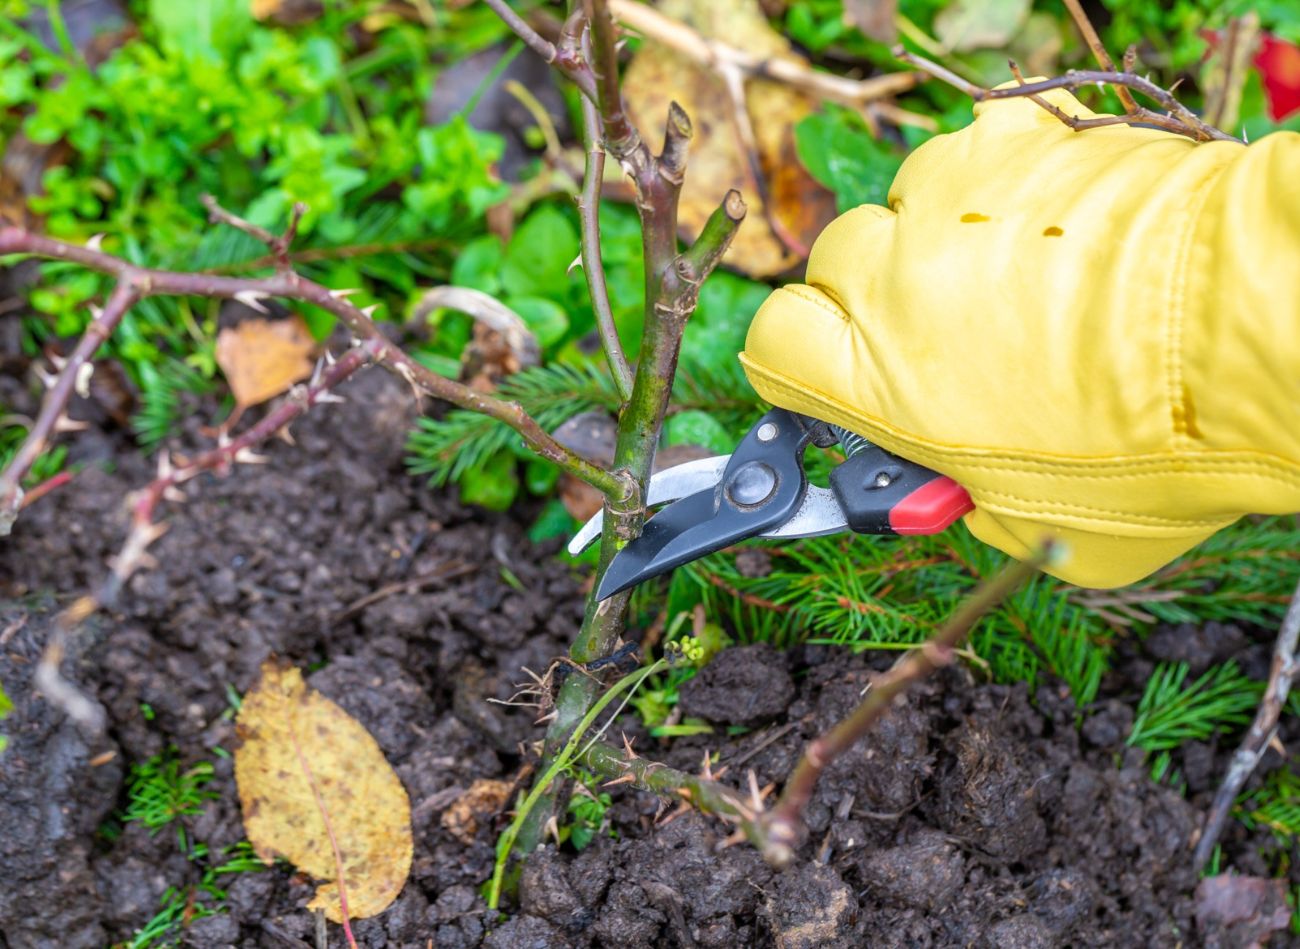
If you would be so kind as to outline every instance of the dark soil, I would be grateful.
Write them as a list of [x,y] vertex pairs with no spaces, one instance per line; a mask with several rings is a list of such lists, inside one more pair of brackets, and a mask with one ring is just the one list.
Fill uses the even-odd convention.
[[[353,927],[368,947],[496,947],[1133,946],[1248,945],[1252,933],[1196,921],[1188,847],[1229,750],[1197,745],[1178,758],[1192,798],[1152,783],[1142,760],[1122,746],[1144,675],[1167,652],[1200,663],[1229,647],[1252,669],[1267,661],[1266,637],[1227,627],[1161,631],[1125,657],[1082,723],[1061,691],[976,684],[965,670],[952,670],[913,691],[860,748],[829,770],[809,811],[810,834],[796,866],[776,874],[746,845],[717,849],[726,827],[690,812],[674,815],[651,795],[613,788],[612,829],[580,853],[544,848],[527,863],[508,919],[488,915],[477,889],[489,875],[501,814],[480,814],[475,827],[442,819],[478,780],[516,781],[526,764],[534,713],[488,703],[561,655],[581,616],[579,581],[545,549],[528,544],[519,520],[470,510],[401,474],[399,453],[411,410],[405,389],[373,371],[350,386],[346,405],[326,407],[295,427],[296,444],[269,447],[269,463],[187,486],[190,502],[172,509],[155,570],[136,576],[113,615],[99,617],[71,644],[63,669],[107,714],[107,734],[85,734],[31,689],[31,676],[56,608],[95,582],[123,536],[122,498],[152,472],[105,423],[72,441],[77,459],[90,462],[73,484],[32,506],[0,551],[0,680],[18,707],[0,726],[10,740],[0,770],[0,947],[101,947],[128,938],[156,912],[164,889],[198,881],[170,828],[155,835],[132,823],[114,840],[96,831],[123,805],[127,767],[175,745],[183,762],[214,761],[218,798],[186,826],[214,852],[243,838],[230,761],[211,750],[235,745],[227,690],[246,691],[271,652],[313,671],[309,680],[369,728],[405,783],[413,807],[415,854],[409,885],[386,913]],[[706,748],[717,750],[733,782],[753,768],[760,784],[781,782],[808,737],[846,713],[887,657],[877,660],[819,647],[782,655],[765,647],[729,650],[682,695],[694,714],[752,727],[740,737],[701,736],[658,747],[642,735],[637,748],[680,767],[696,769]],[[314,919],[302,908],[315,887],[285,868],[228,879],[226,912],[188,925],[185,946],[313,947]],[[1235,826],[1226,844],[1224,866],[1268,876],[1269,837]],[[356,602],[401,581],[419,581],[358,608]]]

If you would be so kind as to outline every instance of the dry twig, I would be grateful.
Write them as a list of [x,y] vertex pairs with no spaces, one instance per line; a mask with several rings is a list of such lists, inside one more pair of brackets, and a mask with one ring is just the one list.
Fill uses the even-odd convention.
[[1300,641],[1300,585],[1298,585],[1282,622],[1275,644],[1267,687],[1258,707],[1256,715],[1244,739],[1232,758],[1228,772],[1215,796],[1196,844],[1193,861],[1197,871],[1206,865],[1213,851],[1238,795],[1276,737],[1279,718],[1286,702],[1293,679],[1300,668],[1297,646]]

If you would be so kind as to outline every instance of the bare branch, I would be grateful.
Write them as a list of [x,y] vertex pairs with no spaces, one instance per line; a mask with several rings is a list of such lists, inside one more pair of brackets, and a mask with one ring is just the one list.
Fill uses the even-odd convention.
[[1300,668],[1297,645],[1300,640],[1300,585],[1298,585],[1282,622],[1275,644],[1268,683],[1254,719],[1244,739],[1232,758],[1228,772],[1215,796],[1196,844],[1193,860],[1194,866],[1198,871],[1208,862],[1237,797],[1276,736],[1279,718],[1287,700],[1294,676]]
[[[1130,73],[1084,70],[1072,70],[1059,77],[997,89],[986,89],[972,84],[939,64],[899,46],[894,49],[895,56],[964,92],[976,101],[1030,98],[1073,129],[1080,130],[1118,124],[1154,126],[1201,141],[1228,141],[1242,143],[1240,139],[1231,136],[1201,120],[1169,92],[1144,78]],[[1107,84],[1131,89],[1159,104],[1168,114],[1158,112],[1139,106],[1135,112],[1117,116],[1100,116],[1088,119],[1069,115],[1042,97],[1042,93],[1057,89],[1075,90],[1095,84]]]
[[1050,545],[1044,544],[1032,558],[1023,562],[1014,562],[974,592],[926,643],[902,657],[889,671],[872,683],[864,699],[849,716],[809,744],[776,805],[762,819],[765,834],[761,844],[766,859],[775,866],[784,866],[790,862],[803,833],[802,814],[811,798],[817,781],[825,769],[860,740],[890,707],[894,699],[914,683],[952,661],[955,648],[979,619],[1018,587],[1047,560],[1051,552]]
[[[46,396],[41,409],[27,436],[10,463],[0,475],[0,537],[8,534],[22,504],[22,481],[35,461],[46,448],[65,415],[69,401],[84,373],[92,371],[92,360],[95,353],[116,328],[125,314],[141,296],[141,291],[130,279],[119,279],[104,308],[97,313],[72,352]],[[0,239],[0,253],[5,252]]]
[[600,244],[599,208],[604,174],[605,152],[600,139],[599,119],[594,103],[584,97],[582,104],[584,140],[587,156],[583,187],[579,202],[582,266],[605,356],[622,400],[626,402],[632,391],[632,373],[620,341],[609,298]]
[[[312,303],[336,316],[361,340],[377,340],[377,360],[419,390],[460,407],[493,417],[515,429],[537,454],[597,488],[609,498],[624,501],[638,495],[632,480],[593,464],[556,442],[517,402],[507,402],[431,372],[386,338],[370,316],[338,294],[289,270],[264,278],[243,278],[145,269],[100,251],[36,235],[21,228],[0,228],[0,255],[21,253],[76,262],[90,269],[116,276],[133,302],[139,296],[162,295],[190,295],[232,299],[240,296],[279,297]],[[19,503],[10,484],[16,485],[19,477],[6,471],[0,492],[0,511],[8,511],[11,518]],[[103,327],[94,323],[77,347],[92,352],[102,338]],[[41,415],[55,412],[50,397]],[[69,390],[75,380],[75,373],[65,382]],[[32,451],[20,449],[20,458]],[[35,430],[27,439],[34,444]]]
[[[1102,69],[1109,72],[1117,72],[1116,67],[1093,25],[1078,0],[1063,0],[1081,34]],[[1116,90],[1125,111],[1131,115],[1140,109],[1128,89],[1119,85]],[[1126,72],[1130,69],[1126,52]]]

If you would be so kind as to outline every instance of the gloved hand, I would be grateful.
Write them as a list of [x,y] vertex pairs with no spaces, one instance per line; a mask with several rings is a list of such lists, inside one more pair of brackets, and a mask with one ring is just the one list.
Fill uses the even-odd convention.
[[[1246,513],[1300,512],[1300,133],[1276,133],[1246,147],[1233,143],[1198,144],[1166,132],[1118,126],[1075,132],[1026,98],[980,103],[970,128],[926,142],[905,162],[889,193],[889,208],[860,206],[831,223],[813,248],[806,283],[777,290],[755,316],[741,360],[755,389],[771,403],[843,426],[895,453],[948,475],[968,489],[976,506],[965,522],[977,538],[1021,557],[1046,534],[1063,540],[1067,557],[1051,571],[1079,585],[1108,588],[1140,579]],[[1048,96],[1069,114],[1092,114],[1063,91]]]

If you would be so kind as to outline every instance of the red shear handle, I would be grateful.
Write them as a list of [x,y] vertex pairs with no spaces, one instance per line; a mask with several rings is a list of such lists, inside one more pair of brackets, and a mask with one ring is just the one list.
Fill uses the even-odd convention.
[[923,535],[941,532],[967,513],[974,509],[974,505],[967,491],[947,476],[939,476],[913,491],[889,511],[889,523],[894,533],[902,535]]

